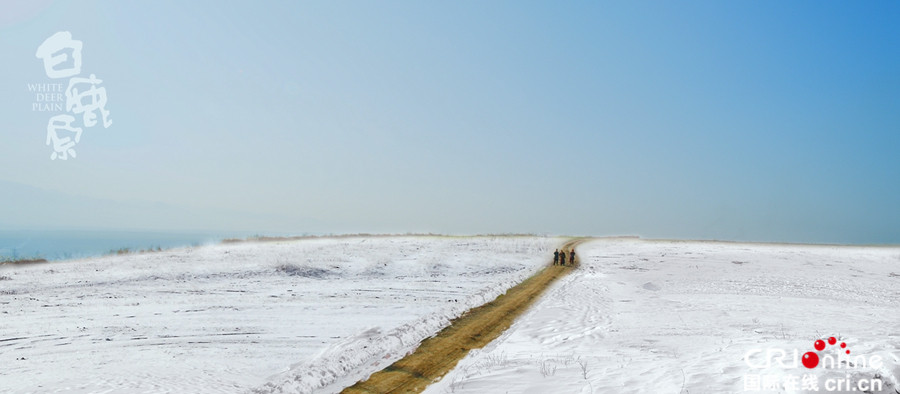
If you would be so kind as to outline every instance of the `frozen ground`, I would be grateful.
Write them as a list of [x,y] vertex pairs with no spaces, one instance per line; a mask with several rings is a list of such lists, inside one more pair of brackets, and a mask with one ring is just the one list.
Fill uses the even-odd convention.
[[535,271],[562,240],[536,237],[374,237],[364,238],[313,239],[289,242],[235,244],[171,250],[153,254],[120,256],[0,268],[0,392],[131,393],[202,393],[335,391],[397,359],[462,312],[491,299]]
[[[855,386],[860,379],[882,379],[882,393],[896,394],[900,368],[900,248],[775,245],[727,243],[646,241],[628,238],[597,240],[579,246],[583,266],[555,286],[502,336],[483,350],[471,352],[454,370],[425,392],[434,393],[858,393]],[[884,359],[882,367],[838,364],[838,368],[793,366],[795,348],[801,356],[812,350],[815,339],[836,336],[838,343],[816,353],[821,359],[837,357],[840,342],[846,343],[852,354],[870,361],[876,356]],[[786,350],[785,367],[773,362],[767,369],[762,366],[768,358],[752,350]],[[804,374],[817,381],[818,391],[803,385]],[[844,379],[855,385],[849,389],[835,390]],[[780,388],[764,390],[765,383],[776,383]]]

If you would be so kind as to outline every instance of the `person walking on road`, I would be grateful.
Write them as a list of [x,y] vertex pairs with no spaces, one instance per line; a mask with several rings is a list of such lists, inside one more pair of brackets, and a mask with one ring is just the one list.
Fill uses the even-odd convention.
[[553,265],[558,265],[559,261],[559,251],[557,248],[554,253],[554,258]]
[[566,258],[566,254],[564,250],[560,252],[560,257],[561,265],[565,265]]
[[569,257],[570,261],[569,259],[571,265],[574,265],[575,259],[575,253],[573,248],[572,250],[570,250]]

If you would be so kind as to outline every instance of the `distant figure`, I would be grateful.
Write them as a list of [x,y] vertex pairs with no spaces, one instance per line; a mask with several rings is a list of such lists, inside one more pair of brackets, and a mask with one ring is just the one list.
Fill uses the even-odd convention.
[[565,265],[566,257],[565,251],[564,250],[560,252],[560,257],[561,265]]
[[559,251],[557,248],[554,253],[554,260],[553,265],[558,265],[559,261]]
[[571,265],[574,265],[575,259],[575,253],[573,248],[570,252],[569,257],[570,261],[569,259]]

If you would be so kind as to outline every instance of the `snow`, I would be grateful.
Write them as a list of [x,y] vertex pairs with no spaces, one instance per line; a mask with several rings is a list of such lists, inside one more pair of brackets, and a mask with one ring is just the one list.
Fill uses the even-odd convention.
[[0,266],[0,392],[131,393],[335,392],[400,358],[464,311],[487,302],[536,271],[562,239],[538,237],[435,237],[374,237],[320,238],[283,242],[229,244],[25,266]]
[[[0,392],[129,393],[186,392],[199,393],[240,392],[273,393],[336,392],[399,359],[464,311],[491,300],[541,267],[563,239],[538,237],[351,237],[234,244],[0,268]],[[583,265],[557,283],[501,337],[483,349],[471,352],[454,370],[426,390],[431,393],[860,393],[849,389],[812,391],[803,389],[745,390],[754,377],[782,382],[809,374],[822,385],[826,379],[855,381],[880,377],[884,387],[877,394],[895,394],[900,372],[900,248],[652,241],[629,238],[592,239],[577,248]],[[881,357],[883,366],[811,368],[792,365],[794,355],[812,351],[815,339],[835,337],[863,361]],[[769,359],[753,350],[787,350],[787,365],[751,366]],[[817,353],[823,359],[838,355],[835,345]]]
[[[835,389],[837,380],[882,379],[880,394],[897,394],[900,360],[900,248],[663,241],[646,241],[627,237],[593,240],[576,248],[583,265],[555,285],[503,335],[483,349],[470,352],[447,376],[427,389],[428,393],[861,393],[847,388],[827,390],[827,378]],[[856,355],[870,360],[876,356],[884,359],[882,366],[810,368],[794,364],[794,350],[800,355],[813,350],[814,340],[834,336]],[[789,355],[784,364],[759,365],[768,359],[752,350],[784,349]],[[768,390],[752,385],[756,378],[777,382],[781,388]],[[809,375],[819,383],[818,391],[801,385],[803,376]],[[816,353],[823,358],[837,356],[837,345]]]

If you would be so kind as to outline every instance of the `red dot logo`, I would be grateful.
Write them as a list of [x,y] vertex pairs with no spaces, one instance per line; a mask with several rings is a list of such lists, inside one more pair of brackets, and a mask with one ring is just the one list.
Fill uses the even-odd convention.
[[826,345],[824,341],[820,339],[814,342],[814,348],[819,351],[821,351],[825,349]]
[[[820,359],[818,354],[814,352],[807,352],[802,357],[802,362],[804,366],[810,369],[815,368],[818,364]],[[837,345],[838,341],[836,337],[828,337],[830,338],[816,340],[813,345],[815,350],[820,351],[824,351],[828,345]],[[839,347],[846,352],[844,353],[850,355],[850,350],[845,342],[840,342]]]
[[806,352],[802,357],[802,362],[805,367],[809,369],[813,369],[817,366],[819,362],[819,358],[817,354],[813,352]]

